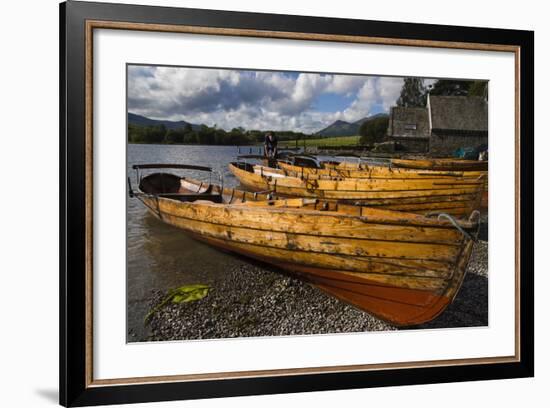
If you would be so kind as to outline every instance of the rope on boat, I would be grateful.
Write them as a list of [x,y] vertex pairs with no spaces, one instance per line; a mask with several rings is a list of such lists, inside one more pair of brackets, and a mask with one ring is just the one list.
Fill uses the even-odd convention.
[[480,214],[478,210],[474,210],[470,216],[468,220],[472,220],[474,216],[478,218],[478,230],[474,236],[468,232],[461,227],[454,217],[446,213],[440,213],[437,218],[439,220],[443,219],[447,219],[452,225],[466,237],[475,242],[479,241],[477,236],[479,231],[480,225],[479,220]]
[[477,230],[475,235],[476,239],[476,242],[475,240],[476,243],[479,236],[479,234],[481,227],[481,214],[479,210],[474,210],[470,215],[468,220],[471,222],[477,222]]

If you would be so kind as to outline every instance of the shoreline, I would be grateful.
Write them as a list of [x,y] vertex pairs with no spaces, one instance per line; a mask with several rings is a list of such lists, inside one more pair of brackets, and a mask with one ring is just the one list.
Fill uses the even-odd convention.
[[[345,303],[298,279],[267,266],[249,263],[232,267],[225,274],[211,289],[205,298],[189,303],[169,304],[152,314],[149,324],[150,335],[145,339],[137,339],[131,341],[165,341],[268,336],[301,335],[438,328],[488,326],[488,241],[478,241],[475,245],[463,284],[455,300],[439,317],[425,324],[403,328],[397,328],[365,312]],[[166,297],[166,291],[154,290],[151,294],[148,310],[152,310]]]

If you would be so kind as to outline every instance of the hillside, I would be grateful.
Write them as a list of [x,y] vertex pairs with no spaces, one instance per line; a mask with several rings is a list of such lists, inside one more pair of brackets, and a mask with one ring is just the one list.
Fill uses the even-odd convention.
[[340,120],[338,120],[333,123],[327,127],[314,134],[322,137],[343,136],[349,136],[356,135],[359,127],[352,123]]
[[[179,121],[157,120],[148,118],[143,116],[128,112],[128,124],[140,126],[157,126],[164,125],[168,129],[181,129],[185,127],[189,122],[183,121]],[[190,124],[193,130],[197,130],[200,129],[200,125],[194,124]]]
[[311,138],[307,138],[303,140],[299,140],[283,141],[279,143],[280,148],[307,147],[320,147],[325,148],[347,146],[354,146],[360,144],[360,136],[339,136],[337,137],[324,137],[312,139]]
[[366,122],[380,117],[384,117],[389,116],[384,113],[380,113],[371,116],[362,118],[354,122],[349,122],[338,120],[333,123],[327,127],[314,134],[322,137],[347,136],[359,135],[359,129],[362,124]]
[[376,119],[382,117],[388,117],[389,115],[385,113],[379,113],[366,117],[362,118],[352,124],[358,125],[360,127],[364,122]]

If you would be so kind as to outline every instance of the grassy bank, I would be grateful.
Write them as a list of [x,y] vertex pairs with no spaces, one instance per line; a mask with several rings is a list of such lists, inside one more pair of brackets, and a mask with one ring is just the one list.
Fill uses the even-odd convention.
[[[360,140],[360,136],[356,135],[357,136],[342,136],[338,137],[316,138],[306,138],[305,143],[306,147],[323,147],[346,146],[351,146],[358,145]],[[292,148],[297,146],[300,147],[304,146],[304,140],[293,140],[289,141],[280,141],[279,144],[280,147],[288,147]]]

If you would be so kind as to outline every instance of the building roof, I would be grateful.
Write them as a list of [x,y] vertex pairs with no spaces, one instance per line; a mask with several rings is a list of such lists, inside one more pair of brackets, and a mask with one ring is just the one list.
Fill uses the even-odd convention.
[[471,96],[435,96],[429,95],[428,100],[428,109],[430,110],[431,128],[435,130],[450,130],[482,132],[487,132],[488,128],[488,106],[487,102],[483,97]]
[[390,113],[390,118],[388,128],[388,135],[394,137],[429,137],[429,127],[428,108],[400,107],[392,107]]

